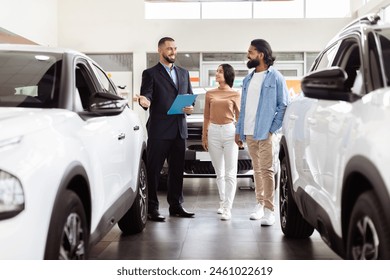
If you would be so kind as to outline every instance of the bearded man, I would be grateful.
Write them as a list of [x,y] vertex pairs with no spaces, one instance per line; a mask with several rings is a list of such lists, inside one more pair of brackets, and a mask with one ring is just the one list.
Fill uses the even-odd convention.
[[249,69],[256,68],[244,78],[243,83],[240,114],[239,119],[236,125],[236,134],[235,139],[237,144],[240,145],[242,141],[246,141],[251,159],[254,173],[254,177],[256,200],[256,205],[250,217],[251,220],[260,220],[261,225],[269,226],[275,224],[274,203],[274,194],[275,196],[273,161],[272,136],[281,128],[284,115],[288,102],[288,92],[285,80],[281,73],[272,66],[276,58],[272,55],[272,50],[268,42],[262,39],[256,39],[251,42],[247,54],[248,61],[247,65]]

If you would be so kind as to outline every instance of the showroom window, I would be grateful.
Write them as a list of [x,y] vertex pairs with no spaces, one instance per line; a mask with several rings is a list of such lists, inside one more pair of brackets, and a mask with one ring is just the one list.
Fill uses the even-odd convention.
[[[199,71],[200,61],[200,53],[198,52],[193,53],[189,52],[184,52],[186,53],[177,53],[176,58],[175,64],[178,66],[182,67],[190,71]],[[147,53],[147,68],[151,67],[155,65],[159,62],[159,54],[157,53]]]
[[[208,88],[216,86],[215,77],[215,73],[218,66],[222,63],[228,63],[232,65],[236,72],[236,77],[234,83],[234,88],[241,88],[243,78],[252,70],[247,68],[247,54],[240,52],[228,52],[224,53],[218,52],[213,52],[197,53],[199,52],[187,53],[177,53],[176,64],[189,70],[191,82],[194,89],[199,88]],[[297,95],[300,91],[300,80],[313,63],[318,54],[313,52],[303,53],[305,52],[274,52],[276,58],[275,67],[285,76],[291,96]],[[159,53],[147,53],[147,67],[153,67],[159,60]]]
[[226,1],[204,0],[145,0],[145,18],[148,19],[245,19],[284,18],[337,18],[350,17],[350,0],[333,0],[321,1],[305,0],[275,1],[225,0]]
[[[190,75],[190,80],[193,87],[199,87],[200,85],[200,60],[201,54],[198,52],[183,52],[181,53],[177,53],[176,58],[175,64],[188,70]],[[147,53],[147,68],[151,67],[155,65],[159,62],[159,54],[157,53]]]

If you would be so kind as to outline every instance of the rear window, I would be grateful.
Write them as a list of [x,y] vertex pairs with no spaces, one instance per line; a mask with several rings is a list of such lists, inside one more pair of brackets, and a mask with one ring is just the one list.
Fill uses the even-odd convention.
[[58,108],[60,76],[62,58],[62,54],[54,54],[30,52],[2,51],[0,54],[0,107],[21,107],[44,108]]

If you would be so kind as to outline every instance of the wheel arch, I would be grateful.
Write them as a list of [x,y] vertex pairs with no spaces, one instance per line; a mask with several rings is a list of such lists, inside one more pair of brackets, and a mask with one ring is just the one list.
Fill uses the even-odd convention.
[[146,165],[147,163],[147,153],[146,142],[143,142],[142,145],[141,159],[145,162]]
[[[355,156],[350,160],[346,166],[343,179],[343,183],[341,207],[342,232],[343,236],[347,236],[348,230],[348,225],[353,207],[359,195],[366,191],[372,190],[378,199],[385,213],[387,221],[390,221],[390,197],[383,179],[379,171],[373,163],[368,158],[361,156]],[[346,238],[343,238],[345,247]]]
[[[66,190],[70,190],[77,194],[82,202],[84,207],[87,218],[88,224],[88,228],[90,231],[91,219],[91,211],[92,213],[91,199],[90,184],[88,178],[87,173],[81,163],[77,162],[72,162],[65,171],[60,183],[55,199],[54,206],[59,202],[62,198],[61,194]],[[53,212],[51,216],[53,217]]]
[[282,160],[284,156],[287,156],[287,160],[289,160],[288,153],[287,143],[285,138],[283,135],[280,140],[279,147],[279,154],[278,156],[279,160]]

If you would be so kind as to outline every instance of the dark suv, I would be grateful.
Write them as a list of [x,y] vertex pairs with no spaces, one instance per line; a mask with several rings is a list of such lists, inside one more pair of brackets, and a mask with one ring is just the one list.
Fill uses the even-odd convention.
[[[197,93],[196,105],[195,103],[193,115],[187,116],[188,132],[187,147],[185,157],[185,165],[184,172],[186,177],[215,177],[215,172],[210,157],[209,153],[204,150],[202,146],[202,138],[203,116],[205,101],[205,89],[202,93]],[[246,146],[239,150],[238,161],[238,177],[247,177],[252,178],[253,174],[251,161]]]
[[[184,177],[216,177],[215,171],[211,162],[209,153],[203,149],[202,144],[203,111],[204,111],[206,89],[201,88],[197,88],[193,90],[198,95],[196,101],[193,114],[187,116],[188,134],[188,138],[186,142]],[[243,148],[239,150],[238,161],[238,178],[251,178],[253,182],[253,171],[250,157],[247,150],[246,143]],[[165,190],[167,187],[167,173],[168,167],[166,162],[161,172],[161,175],[159,185],[159,190]],[[249,188],[254,189],[253,183],[249,187]]]

